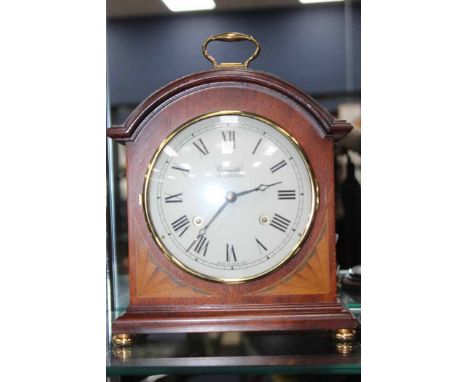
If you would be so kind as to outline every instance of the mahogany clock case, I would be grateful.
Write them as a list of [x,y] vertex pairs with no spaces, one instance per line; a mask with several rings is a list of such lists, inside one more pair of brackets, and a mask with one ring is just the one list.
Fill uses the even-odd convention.
[[[335,119],[306,94],[286,82],[266,73],[245,69],[219,69],[194,74],[178,79],[152,94],[138,106],[123,125],[108,129],[108,136],[126,145],[127,164],[130,303],[126,313],[113,323],[113,333],[292,330],[351,328],[357,326],[354,318],[337,300],[335,245],[335,218],[333,142],[345,136],[352,128],[350,124]],[[243,283],[227,284],[203,279],[184,271],[165,257],[150,233],[142,204],[142,193],[148,166],[156,150],[171,133],[185,123],[202,115],[224,111],[237,111],[260,116],[280,126],[298,141],[310,165],[318,185],[319,205],[309,233],[297,254],[275,271],[260,278]]]

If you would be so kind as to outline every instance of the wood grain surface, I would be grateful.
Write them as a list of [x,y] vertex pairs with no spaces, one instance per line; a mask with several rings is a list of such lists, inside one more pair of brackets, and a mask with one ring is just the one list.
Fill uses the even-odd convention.
[[[317,328],[340,328],[355,327],[355,322],[350,313],[337,302],[336,285],[334,174],[333,163],[333,143],[352,129],[345,121],[337,121],[324,109],[304,93],[287,83],[267,74],[248,70],[214,70],[184,77],[155,92],[138,106],[123,126],[114,127],[108,130],[108,136],[126,144],[127,158],[129,248],[130,270],[130,306],[125,314],[114,323],[113,332],[204,331],[250,330],[305,330]],[[270,120],[288,131],[300,144],[318,183],[320,202],[311,230],[298,253],[276,271],[263,277],[241,284],[224,284],[202,279],[185,272],[163,255],[148,229],[143,209],[140,204],[147,167],[156,150],[167,136],[184,123],[201,115],[226,110],[235,110],[256,114]]]

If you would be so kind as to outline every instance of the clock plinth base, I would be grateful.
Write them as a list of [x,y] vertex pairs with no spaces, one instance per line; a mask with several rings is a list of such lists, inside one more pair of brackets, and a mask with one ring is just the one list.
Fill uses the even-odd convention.
[[357,322],[350,312],[337,302],[332,303],[298,304],[284,304],[220,306],[196,306],[176,307],[172,306],[142,307],[130,306],[125,314],[114,321],[112,329],[114,333],[152,333],[205,332],[250,331],[297,331],[341,329],[353,329],[357,327]]

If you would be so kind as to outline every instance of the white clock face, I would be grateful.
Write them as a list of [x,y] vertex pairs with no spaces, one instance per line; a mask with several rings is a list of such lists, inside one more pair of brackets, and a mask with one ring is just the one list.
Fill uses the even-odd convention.
[[158,150],[149,166],[144,191],[144,206],[148,223],[157,242],[167,256],[185,270],[204,278],[222,282],[239,282],[257,278],[276,269],[297,251],[310,226],[317,203],[316,187],[308,165],[297,144],[280,128],[261,118],[243,113],[225,112],[200,118],[178,129]]

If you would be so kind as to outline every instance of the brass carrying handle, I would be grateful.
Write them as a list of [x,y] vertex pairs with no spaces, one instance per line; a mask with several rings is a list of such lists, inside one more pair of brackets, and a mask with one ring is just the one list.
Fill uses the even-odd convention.
[[[251,61],[257,57],[260,51],[260,46],[258,42],[254,37],[238,32],[226,32],[218,35],[210,36],[204,43],[202,47],[202,52],[206,59],[213,63],[214,69],[231,68],[241,68],[246,69]],[[213,56],[208,53],[207,48],[208,44],[213,41],[235,42],[240,41],[249,41],[255,44],[256,48],[253,54],[243,63],[218,63]]]

